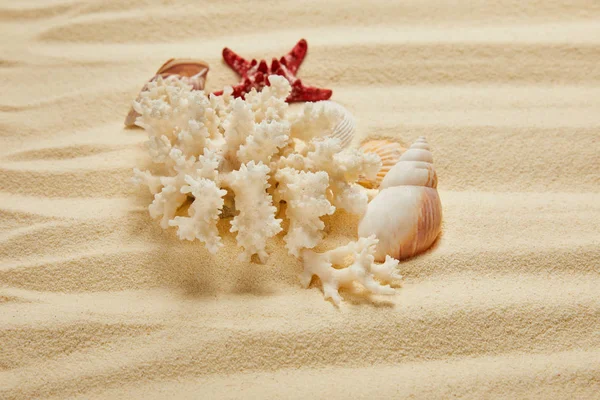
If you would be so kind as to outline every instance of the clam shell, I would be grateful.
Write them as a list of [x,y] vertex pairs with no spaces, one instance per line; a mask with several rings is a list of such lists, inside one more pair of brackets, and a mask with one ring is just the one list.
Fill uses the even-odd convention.
[[351,143],[355,135],[356,129],[356,124],[354,116],[344,107],[340,104],[332,101],[322,101],[321,104],[325,107],[337,110],[341,116],[339,121],[332,130],[332,132],[326,136],[334,137],[339,139],[343,148],[347,148]]
[[[178,59],[172,58],[165,62],[157,71],[150,81],[154,80],[159,76],[166,78],[173,76],[177,77],[193,87],[193,90],[200,90],[204,89],[206,77],[209,70],[209,65],[205,62],[200,60],[186,59]],[[135,125],[135,120],[139,115],[132,107],[130,110],[124,122],[126,126],[130,127]],[[146,90],[146,85],[144,85],[140,92]]]
[[358,183],[367,188],[376,188],[380,186],[384,178],[390,170],[398,161],[402,155],[407,150],[400,143],[383,139],[384,140],[371,140],[363,143],[360,147],[365,153],[374,153],[380,155],[382,166],[374,180],[368,179],[365,177],[361,177],[358,182]]

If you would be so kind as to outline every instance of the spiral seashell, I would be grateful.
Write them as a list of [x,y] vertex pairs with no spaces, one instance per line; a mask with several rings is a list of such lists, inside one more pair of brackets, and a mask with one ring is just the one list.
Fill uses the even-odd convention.
[[386,140],[371,140],[361,144],[360,149],[366,153],[376,153],[381,159],[382,165],[375,179],[368,179],[365,177],[361,177],[358,182],[358,183],[367,188],[378,188],[384,178],[390,170],[398,161],[400,157],[406,149],[397,142]]
[[356,129],[356,125],[354,117],[347,109],[340,104],[333,101],[322,101],[318,103],[322,103],[324,107],[336,109],[341,117],[339,121],[332,130],[332,133],[326,136],[334,137],[339,139],[343,148],[347,148],[351,143],[355,135]]
[[382,190],[369,204],[366,212],[359,224],[358,233],[360,237],[367,237],[374,233],[379,240],[374,258],[378,261],[384,261],[387,254],[397,259],[405,259],[421,253],[430,247],[435,241],[441,230],[442,216],[442,206],[437,190],[437,177],[433,164],[433,158],[425,138],[421,137],[401,156],[397,164],[390,170],[381,183]]
[[[186,59],[178,59],[172,58],[165,62],[158,70],[154,76],[150,81],[154,80],[159,76],[166,78],[173,76],[177,77],[193,87],[193,90],[200,90],[204,89],[206,77],[209,70],[209,65],[205,62],[200,60]],[[130,127],[135,125],[135,120],[139,115],[132,107],[130,110],[124,122],[126,126]],[[145,84],[141,91],[145,91],[147,86]]]
[[433,157],[429,149],[428,144],[423,136],[416,140],[400,157],[397,162],[389,171],[385,176],[381,183],[380,188],[383,189],[390,187],[405,185],[420,186],[437,187],[437,176],[433,164]]

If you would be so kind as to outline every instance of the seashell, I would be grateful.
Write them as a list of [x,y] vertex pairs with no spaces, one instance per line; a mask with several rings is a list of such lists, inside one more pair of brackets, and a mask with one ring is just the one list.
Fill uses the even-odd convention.
[[209,68],[208,64],[205,62],[200,60],[184,59],[175,59],[173,58],[164,63],[157,72],[157,75],[160,75],[164,78],[175,75],[184,78],[186,82],[193,86],[193,90],[202,90],[205,85],[206,76],[208,72]]
[[424,137],[420,137],[417,141],[410,146],[400,157],[397,162],[389,171],[382,180],[380,187],[382,189],[390,187],[405,185],[420,186],[437,187],[437,176],[433,164],[433,158],[428,145]]
[[371,180],[364,177],[359,178],[358,183],[367,188],[375,188],[379,187],[383,179],[390,170],[398,161],[400,157],[406,149],[397,142],[386,140],[371,140],[361,144],[360,149],[367,153],[374,153],[379,155],[381,159],[382,165],[375,179]]
[[328,136],[334,137],[339,139],[343,148],[349,147],[355,135],[356,129],[355,117],[344,107],[340,104],[332,101],[321,101],[320,103],[325,107],[337,110],[340,115],[340,120],[332,130],[332,131]]
[[[200,90],[204,89],[206,77],[209,70],[209,65],[205,62],[200,60],[186,59],[178,59],[172,58],[165,62],[158,70],[154,76],[150,81],[154,80],[159,76],[166,78],[174,76],[177,77],[193,87],[193,90]],[[139,115],[132,107],[130,110],[124,122],[127,127],[135,126],[135,120]],[[141,91],[145,91],[147,87],[145,84]]]
[[379,240],[375,254],[375,259],[381,262],[385,260],[386,254],[399,260],[409,258],[426,250],[432,245],[441,231],[442,215],[442,206],[437,190],[437,177],[433,164],[433,159],[425,138],[421,137],[401,156],[397,164],[390,170],[381,183],[382,190],[369,204],[366,212],[359,224],[358,233],[360,237],[366,237],[375,234]]

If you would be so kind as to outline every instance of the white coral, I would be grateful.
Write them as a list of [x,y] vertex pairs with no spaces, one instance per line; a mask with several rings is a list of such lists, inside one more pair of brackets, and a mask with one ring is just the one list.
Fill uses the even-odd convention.
[[265,262],[267,255],[265,250],[266,240],[281,232],[281,220],[274,218],[277,208],[272,205],[272,198],[266,191],[269,186],[268,180],[269,166],[251,161],[246,164],[242,164],[239,170],[231,172],[228,178],[228,183],[235,193],[235,204],[239,214],[232,219],[231,226],[231,232],[237,232],[237,244],[244,248],[243,258],[249,260],[252,255],[257,254],[261,262]]
[[[281,221],[274,218],[276,208],[266,190],[270,171],[268,165],[272,158],[290,145],[289,133],[290,125],[286,118],[287,105],[285,101],[291,89],[289,83],[281,77],[271,77],[271,86],[259,93],[250,94],[247,99],[233,99],[231,88],[225,88],[223,96],[206,95],[201,91],[192,91],[190,86],[179,80],[161,79],[151,82],[133,106],[140,115],[136,123],[147,131],[149,137],[147,148],[153,162],[163,167],[165,175],[153,175],[147,171],[135,170],[134,182],[147,185],[154,198],[148,209],[152,218],[160,218],[161,227],[176,226],[181,239],[200,239],[214,252],[220,245],[215,221],[221,212],[225,200],[230,201],[231,195],[225,189],[229,186],[236,195],[235,208],[240,213],[233,219],[233,229],[238,232],[238,242],[245,250],[246,258],[256,253],[263,262],[266,257],[266,240],[279,232]],[[176,216],[179,209],[190,196],[195,199],[188,210],[189,216]]]
[[[299,258],[303,249],[314,248],[323,239],[325,224],[320,218],[342,208],[359,215],[367,205],[367,191],[356,183],[360,176],[371,176],[377,173],[380,163],[378,156],[365,154],[358,150],[342,150],[339,140],[327,136],[340,120],[339,109],[319,103],[306,103],[300,115],[290,115],[286,100],[291,90],[289,82],[281,76],[269,76],[269,85],[260,92],[252,91],[243,98],[233,98],[231,88],[225,88],[222,96],[208,95],[201,91],[194,91],[181,80],[160,78],[150,83],[133,107],[140,115],[136,121],[148,134],[147,151],[153,163],[152,172],[135,169],[133,182],[146,185],[154,198],[149,207],[150,216],[159,219],[163,228],[176,227],[178,237],[183,240],[201,240],[213,254],[222,246],[217,226],[219,216],[231,217],[231,232],[237,232],[236,239],[243,252],[242,257],[248,260],[256,254],[262,263],[267,259],[266,242],[281,231],[282,220],[275,217],[281,201],[285,201],[289,228],[284,238],[289,253]],[[380,267],[368,262],[370,245],[362,239],[356,244],[347,246],[346,252],[356,252],[361,261],[347,271],[333,272],[318,266],[314,270],[325,282],[329,274],[342,283],[351,278],[362,282],[369,288],[378,288],[368,279],[387,276],[389,266]],[[310,252],[303,252],[309,260],[320,260],[324,257],[334,258],[341,250],[322,257]],[[181,208],[192,199],[186,215],[181,215]]]
[[258,93],[254,88],[245,96],[245,100],[251,107],[255,115],[256,123],[264,120],[269,121],[279,121],[285,119],[288,106],[286,99],[291,91],[290,83],[284,77],[276,75],[272,75],[268,77],[270,85],[265,87]]
[[222,245],[218,232],[217,225],[219,215],[223,207],[224,202],[223,198],[228,191],[219,188],[214,181],[204,178],[196,179],[189,175],[184,178],[188,185],[181,187],[181,193],[190,193],[196,198],[190,206],[188,211],[189,217],[184,217],[178,216],[168,222],[170,226],[178,227],[177,236],[182,240],[191,240],[198,239],[205,243],[208,250],[214,254]]
[[[183,178],[187,185],[181,185],[179,193],[192,195],[194,199],[188,210],[189,217],[178,216],[168,221],[169,226],[178,227],[177,236],[182,240],[191,240],[198,239],[205,243],[207,248],[211,253],[215,253],[222,244],[218,235],[217,223],[224,204],[223,197],[227,194],[226,190],[220,189],[216,182],[218,177],[217,169],[220,163],[220,158],[214,151],[206,150],[197,162],[193,157],[186,160],[182,154],[175,151],[173,156],[178,158],[176,169],[178,173],[176,180]],[[177,184],[182,182],[175,180]]]
[[290,222],[288,232],[284,238],[289,253],[297,257],[299,256],[299,251],[304,248],[313,248],[322,240],[325,224],[319,217],[333,214],[335,209],[327,199],[326,192],[328,185],[328,176],[326,172],[320,171],[315,173],[300,171],[290,168],[285,168],[277,171],[275,177],[279,184],[278,192],[281,199],[287,202],[286,215]]
[[247,137],[254,133],[255,126],[254,117],[254,113],[249,105],[243,100],[238,98],[232,101],[231,111],[223,125],[224,129],[225,149],[224,147],[225,158],[235,165],[236,161],[237,153],[241,145],[245,143]]
[[315,138],[322,137],[330,134],[335,127],[340,121],[342,114],[340,109],[335,107],[328,107],[326,102],[321,102],[313,103],[309,102],[304,105],[303,112],[295,117],[292,122],[291,131],[291,136],[307,142]]
[[[388,256],[383,264],[378,265],[374,263],[374,254],[378,240],[374,235],[367,238],[359,238],[359,240],[320,254],[310,250],[304,250],[302,254],[304,266],[304,270],[300,278],[303,286],[308,287],[314,275],[318,276],[322,285],[325,299],[331,299],[338,306],[342,299],[338,289],[342,287],[348,287],[359,282],[369,293],[389,295],[395,293],[394,289],[386,283],[401,279],[401,275],[397,272],[398,261]],[[348,266],[348,258],[353,259]]]
[[146,185],[152,195],[159,193],[162,189],[161,177],[152,175],[149,171],[142,171],[137,168],[134,168],[134,176],[132,179],[132,183],[139,185]]
[[373,178],[381,167],[381,161],[378,155],[371,153],[366,153],[358,149],[342,149],[340,140],[332,137],[316,137],[311,140],[307,147],[303,147],[301,151],[278,158],[278,168],[292,168],[307,171],[326,171],[329,177],[329,190],[331,194],[331,201],[336,207],[358,215],[364,214],[368,201],[368,191],[363,187],[356,183],[361,175]]
[[219,164],[219,160],[215,153],[208,151],[197,160],[194,156],[186,157],[181,150],[175,148],[170,150],[169,157],[171,162],[174,176],[166,176],[156,177],[152,175],[147,171],[142,172],[138,170],[134,178],[138,183],[145,183],[153,194],[155,194],[153,202],[149,205],[149,211],[152,218],[161,218],[160,226],[164,229],[170,226],[169,221],[175,217],[177,210],[181,207],[188,197],[185,192],[181,192],[182,187],[186,184],[186,176],[212,179],[216,179],[216,170]]
[[149,82],[146,90],[141,93],[139,101],[134,102],[133,107],[141,116],[137,118],[136,124],[144,128],[150,136],[160,137],[164,135],[170,140],[175,139],[180,131],[188,128],[189,120],[197,120],[199,115],[210,114],[211,104],[209,100],[202,91],[192,91],[190,86],[179,80],[164,80],[159,77],[156,81]]
[[209,147],[210,139],[210,133],[207,127],[204,123],[192,119],[188,121],[188,126],[177,134],[177,145],[187,156],[198,156],[202,154],[205,148]]
[[310,162],[313,169],[326,171],[330,179],[330,186],[333,196],[333,203],[336,207],[344,209],[355,214],[362,215],[366,210],[368,199],[366,190],[356,183],[360,175],[374,177],[381,166],[380,157],[374,154],[368,154],[356,149],[342,149],[339,139],[329,137],[329,138],[311,140],[312,150],[308,152],[307,158]]
[[246,143],[240,147],[237,153],[238,158],[242,163],[246,163],[252,160],[259,162],[268,163],[273,155],[277,154],[281,148],[285,147],[288,143],[290,126],[287,121],[270,121],[272,122],[263,121],[256,125],[254,132],[246,138]]

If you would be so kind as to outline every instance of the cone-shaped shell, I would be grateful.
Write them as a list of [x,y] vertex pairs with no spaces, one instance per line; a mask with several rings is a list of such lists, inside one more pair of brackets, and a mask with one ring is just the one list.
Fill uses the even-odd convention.
[[437,176],[433,164],[433,157],[425,138],[421,137],[406,150],[400,157],[398,161],[389,171],[385,176],[380,186],[383,189],[390,187],[403,185],[424,186],[433,188],[437,188]]
[[369,204],[366,212],[359,224],[358,233],[360,237],[366,237],[375,234],[379,240],[376,250],[376,261],[385,261],[385,256],[389,255],[397,259],[404,259],[418,254],[429,248],[434,242],[441,231],[442,215],[442,208],[437,189],[437,178],[433,164],[433,158],[424,138],[419,138],[400,158],[398,162],[385,177],[381,185],[382,190]]
[[356,133],[356,123],[353,115],[344,107],[340,104],[333,101],[322,101],[323,106],[329,108],[335,109],[339,113],[340,117],[339,121],[328,136],[338,138],[340,141],[343,148],[349,147]]
[[[150,81],[155,80],[159,75],[163,78],[167,78],[171,76],[175,76],[180,78],[193,87],[193,90],[200,90],[204,89],[206,77],[209,70],[209,65],[205,62],[200,60],[184,59],[177,59],[171,58],[160,67],[155,75]],[[130,110],[124,122],[125,125],[129,127],[135,125],[135,120],[139,115],[132,107]],[[142,91],[146,90],[146,85],[140,90]]]
[[361,150],[366,153],[376,153],[381,159],[382,165],[375,179],[368,179],[362,176],[358,183],[367,188],[378,188],[384,178],[390,170],[398,161],[400,157],[406,149],[401,144],[397,142],[386,140],[371,140],[363,143],[360,147]]

